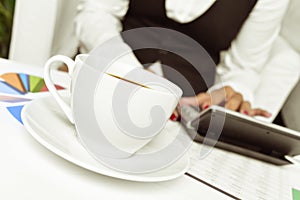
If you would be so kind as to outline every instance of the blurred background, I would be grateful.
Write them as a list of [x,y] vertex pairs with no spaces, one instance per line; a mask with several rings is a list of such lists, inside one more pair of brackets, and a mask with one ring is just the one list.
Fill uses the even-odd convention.
[[0,57],[5,58],[9,57],[8,56],[9,49],[11,37],[12,28],[13,18],[14,12],[15,0],[1,0],[0,3]]

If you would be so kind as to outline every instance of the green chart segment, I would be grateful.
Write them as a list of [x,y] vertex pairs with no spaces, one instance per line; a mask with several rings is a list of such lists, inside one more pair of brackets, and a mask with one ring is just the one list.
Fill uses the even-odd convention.
[[294,189],[293,187],[292,192],[293,200],[300,200],[300,190]]
[[[16,95],[16,94],[23,95],[29,92],[32,93],[36,93],[41,92],[48,91],[43,78],[31,75],[20,73],[5,73],[7,74],[2,74],[0,77],[0,93]],[[65,88],[56,85],[57,90],[61,89]]]
[[43,79],[38,77],[32,76],[29,77],[30,88],[30,92],[34,93],[39,92],[40,92],[43,87],[45,84]]

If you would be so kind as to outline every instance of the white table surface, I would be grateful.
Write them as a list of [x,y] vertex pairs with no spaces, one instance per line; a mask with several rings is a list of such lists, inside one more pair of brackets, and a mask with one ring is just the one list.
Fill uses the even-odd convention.
[[[128,181],[112,178],[89,171],[75,165],[61,158],[48,150],[34,139],[17,120],[10,115],[6,108],[0,105],[0,157],[2,160],[0,166],[0,199],[28,199],[32,200],[39,199],[116,199],[170,199],[174,200],[191,199],[231,199],[230,197],[186,175],[171,181],[156,183],[145,183]],[[42,76],[43,72],[41,67],[34,67],[2,59],[0,59],[0,74],[7,72],[12,72],[27,73],[38,76]],[[296,188],[300,189],[300,167],[295,165],[285,166],[283,172],[285,174],[284,178],[288,181],[290,188]],[[54,76],[54,81],[67,88],[69,83],[66,73],[56,72]],[[232,162],[238,159],[239,155],[232,157]],[[258,199],[254,195],[252,199]],[[253,163],[250,159],[248,163]]]
[[[160,199],[170,199],[174,200],[178,199],[230,199],[229,197],[187,176],[183,176],[175,180],[158,183],[145,183],[125,181],[105,176],[88,171],[69,162],[59,157],[45,148],[31,137],[24,127],[15,120],[9,113],[5,107],[0,107],[0,156],[1,160],[0,169],[0,199],[28,199],[32,200],[39,199],[70,199],[74,200],[79,199]],[[27,66],[23,64],[0,59],[0,73],[14,71],[33,74],[34,75],[42,75],[42,68]],[[61,79],[66,75],[58,73],[58,82],[61,81],[62,85],[67,84],[66,80]]]

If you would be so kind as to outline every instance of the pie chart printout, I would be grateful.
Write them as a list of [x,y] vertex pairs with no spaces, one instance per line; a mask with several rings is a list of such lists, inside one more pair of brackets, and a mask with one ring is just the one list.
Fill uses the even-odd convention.
[[[33,93],[47,92],[49,90],[46,86],[43,78],[23,73],[7,73],[0,75],[0,103],[6,105],[7,110],[11,113],[13,117],[22,123],[21,116],[21,112],[23,107],[25,103],[31,101],[32,99],[26,97],[26,94]],[[64,89],[62,86],[55,85],[58,90]]]

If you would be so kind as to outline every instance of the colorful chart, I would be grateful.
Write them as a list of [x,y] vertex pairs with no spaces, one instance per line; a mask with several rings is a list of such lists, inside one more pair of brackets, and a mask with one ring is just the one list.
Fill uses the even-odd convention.
[[[7,73],[0,76],[0,103],[2,103],[12,115],[16,119],[21,123],[22,123],[21,117],[21,113],[22,109],[27,102],[32,100],[23,95],[25,95],[28,93],[36,93],[48,91],[48,89],[45,84],[44,79],[39,77],[22,73]],[[63,87],[56,85],[54,86],[59,90],[64,89]]]
[[[22,95],[28,93],[28,92],[33,93],[43,92],[48,90],[45,84],[44,79],[39,77],[20,73],[21,74],[15,73],[7,73],[0,76],[0,92],[2,93],[16,95]],[[56,86],[57,89],[65,89],[59,86]]]

